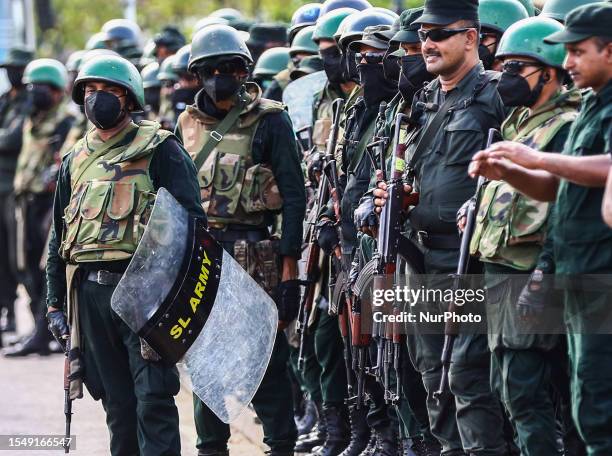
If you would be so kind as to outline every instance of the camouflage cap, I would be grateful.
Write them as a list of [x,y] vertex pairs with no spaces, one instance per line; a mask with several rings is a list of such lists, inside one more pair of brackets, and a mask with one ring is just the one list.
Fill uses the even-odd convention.
[[400,30],[391,38],[391,42],[398,42],[415,43],[420,41],[417,32],[420,26],[419,24],[414,22],[422,16],[424,9],[425,8],[421,7],[419,8],[409,9],[402,12],[400,16]]
[[389,44],[388,40],[381,39],[379,32],[390,29],[390,26],[386,25],[378,25],[374,26],[369,26],[365,28],[361,39],[351,42],[348,47],[351,51],[357,52],[359,47],[359,46],[363,45],[372,47],[377,49],[384,50],[388,48]]
[[0,65],[0,67],[10,67],[8,66],[25,67],[33,59],[34,55],[34,50],[28,48],[22,47],[14,47],[9,50],[7,57]]

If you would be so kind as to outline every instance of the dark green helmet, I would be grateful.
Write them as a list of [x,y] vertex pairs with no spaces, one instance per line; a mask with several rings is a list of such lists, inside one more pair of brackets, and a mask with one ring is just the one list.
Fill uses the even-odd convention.
[[22,47],[14,47],[10,49],[6,58],[0,65],[0,67],[25,67],[30,62],[31,62],[34,56],[34,51],[30,49]]
[[141,71],[141,75],[144,89],[152,88],[161,86],[161,82],[158,78],[159,71],[160,67],[157,62],[152,62],[144,67]]
[[315,55],[318,54],[318,48],[317,44],[313,40],[313,35],[315,28],[314,24],[303,28],[296,34],[294,39],[289,50],[291,57],[299,53],[303,53],[311,55]]
[[255,66],[253,73],[254,78],[264,79],[273,77],[281,71],[287,68],[290,60],[289,49],[285,47],[275,47],[267,50],[262,53]]
[[106,49],[107,47],[105,39],[107,34],[100,32],[91,36],[88,40],[85,46],[85,50]]
[[373,6],[366,0],[327,0],[321,5],[320,16],[321,17],[333,10],[341,8],[352,8],[361,11]]
[[223,25],[215,25],[203,29],[196,33],[192,40],[191,57],[188,64],[189,71],[192,71],[193,66],[204,59],[228,55],[237,55],[242,57],[252,64],[253,60],[245,42],[237,30],[229,26]]
[[314,25],[319,17],[319,13],[321,8],[321,3],[308,3],[300,7],[292,14],[291,25],[288,31],[288,39],[290,44],[298,31],[307,26]]
[[334,36],[337,31],[340,24],[345,18],[354,13],[358,12],[358,10],[351,8],[340,8],[331,11],[324,16],[321,16],[317,21],[313,35],[313,40],[317,43],[321,40],[334,40]]
[[60,62],[58,60],[46,58],[32,60],[25,68],[22,80],[23,84],[49,84],[60,90],[65,90],[68,79],[67,71],[64,65]]
[[187,72],[189,67],[189,63],[191,56],[191,44],[187,44],[179,49],[175,55],[174,53],[174,58],[172,62],[172,71],[178,75],[178,74]]
[[85,84],[90,81],[100,81],[119,86],[125,88],[135,105],[134,111],[143,111],[145,102],[144,99],[144,92],[142,78],[136,67],[126,59],[119,56],[107,55],[101,55],[84,62],[75,81],[72,92],[72,98],[78,105],[83,105],[84,101]]
[[480,23],[482,27],[493,30],[501,34],[507,30],[509,26],[518,21],[529,17],[528,11],[525,8],[518,0],[480,0],[478,11]]
[[564,23],[566,15],[572,10],[583,5],[594,3],[594,0],[547,0],[542,9],[541,16],[548,17]]
[[186,44],[186,41],[184,36],[177,27],[170,25],[164,27],[160,33],[156,34],[153,40],[156,47],[163,46],[167,48],[172,52],[176,52],[180,48]]
[[157,77],[159,81],[178,81],[179,78],[173,69],[173,65],[176,58],[176,54],[175,54],[168,57],[161,63]]
[[345,50],[349,43],[361,37],[366,27],[372,26],[383,25],[392,26],[396,18],[389,14],[372,8],[366,10],[360,11],[349,16],[343,21],[336,34],[336,37],[341,30],[341,34],[338,39],[338,44]]
[[522,5],[524,6],[528,13],[530,17],[532,17],[536,15],[536,9],[534,5],[533,0],[519,0]]
[[112,19],[104,24],[102,28],[104,35],[104,39],[108,47],[117,52],[125,58],[131,58],[138,57],[142,54],[141,47],[141,31],[139,26],[135,23],[126,19]]
[[510,56],[520,56],[533,58],[551,67],[562,68],[566,53],[565,49],[563,44],[548,44],[544,42],[544,38],[558,31],[563,30],[563,26],[559,22],[547,17],[538,16],[522,20],[510,26],[501,38],[496,55],[497,59]]

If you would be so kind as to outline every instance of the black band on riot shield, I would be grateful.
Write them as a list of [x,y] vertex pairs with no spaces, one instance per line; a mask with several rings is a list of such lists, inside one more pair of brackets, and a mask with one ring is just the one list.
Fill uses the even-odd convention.
[[199,335],[210,314],[216,298],[221,272],[223,251],[221,245],[213,238],[199,219],[190,218],[188,227],[189,235],[186,253],[176,280],[167,296],[160,306],[139,332],[139,336],[146,340],[149,344],[166,362],[175,363],[181,359]]

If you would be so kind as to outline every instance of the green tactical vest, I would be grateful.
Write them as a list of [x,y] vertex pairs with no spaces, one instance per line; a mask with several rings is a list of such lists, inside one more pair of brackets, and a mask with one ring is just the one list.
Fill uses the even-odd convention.
[[[208,218],[208,226],[215,228],[222,228],[228,224],[262,226],[266,211],[276,211],[282,207],[282,199],[271,169],[265,164],[253,164],[252,152],[253,140],[260,121],[267,114],[283,112],[283,105],[276,101],[260,98],[260,90],[248,85],[253,100],[244,110],[235,124],[206,158],[198,174],[202,202]],[[209,140],[219,121],[203,113],[194,106],[188,106],[185,112],[180,115],[177,123],[186,149],[194,159]]]
[[[518,192],[508,183],[501,181],[491,181],[484,186],[481,194],[475,229],[470,246],[470,254],[479,256],[481,261],[500,264],[522,271],[529,271],[535,267],[546,235],[547,221],[551,207],[551,203],[533,200]],[[577,116],[576,101],[577,93],[567,93],[555,98],[537,111],[529,119],[528,108],[516,108],[502,125],[502,135],[504,139],[519,142],[538,150],[544,150],[563,126],[574,121]]]
[[[131,124],[121,133],[104,143],[100,141],[92,130],[75,145],[70,165],[71,187],[71,198],[64,212],[64,229],[60,252],[65,261],[74,263],[125,260],[132,256],[142,236],[150,210],[155,200],[155,190],[149,174],[149,166],[155,149],[173,133],[162,130],[157,122],[142,121],[137,124]],[[137,132],[133,141],[125,145],[116,145],[136,128]]]
[[40,119],[29,117],[25,120],[23,130],[23,145],[18,158],[16,171],[14,179],[15,194],[28,193],[42,194],[53,190],[49,188],[54,182],[55,175],[52,171],[58,160],[59,156],[57,155],[62,144],[58,144],[60,139],[56,132],[58,125],[68,117],[72,117],[68,110],[68,104],[64,101],[55,109],[46,113],[45,117]]

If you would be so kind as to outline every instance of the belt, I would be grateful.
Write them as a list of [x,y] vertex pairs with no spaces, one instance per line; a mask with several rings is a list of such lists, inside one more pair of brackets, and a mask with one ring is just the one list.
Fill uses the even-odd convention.
[[111,286],[117,285],[121,279],[123,275],[122,273],[115,273],[104,270],[99,270],[95,271],[89,271],[86,276],[86,280],[93,282],[100,284],[100,285]]
[[460,248],[461,240],[459,236],[454,234],[433,234],[422,231],[418,231],[416,234],[416,238],[419,243],[427,248],[432,249],[454,250]]
[[249,242],[258,242],[270,238],[269,231],[265,228],[249,230],[230,230],[232,229],[222,230],[212,228],[208,230],[212,236],[219,242],[235,242],[239,240],[246,240]]

